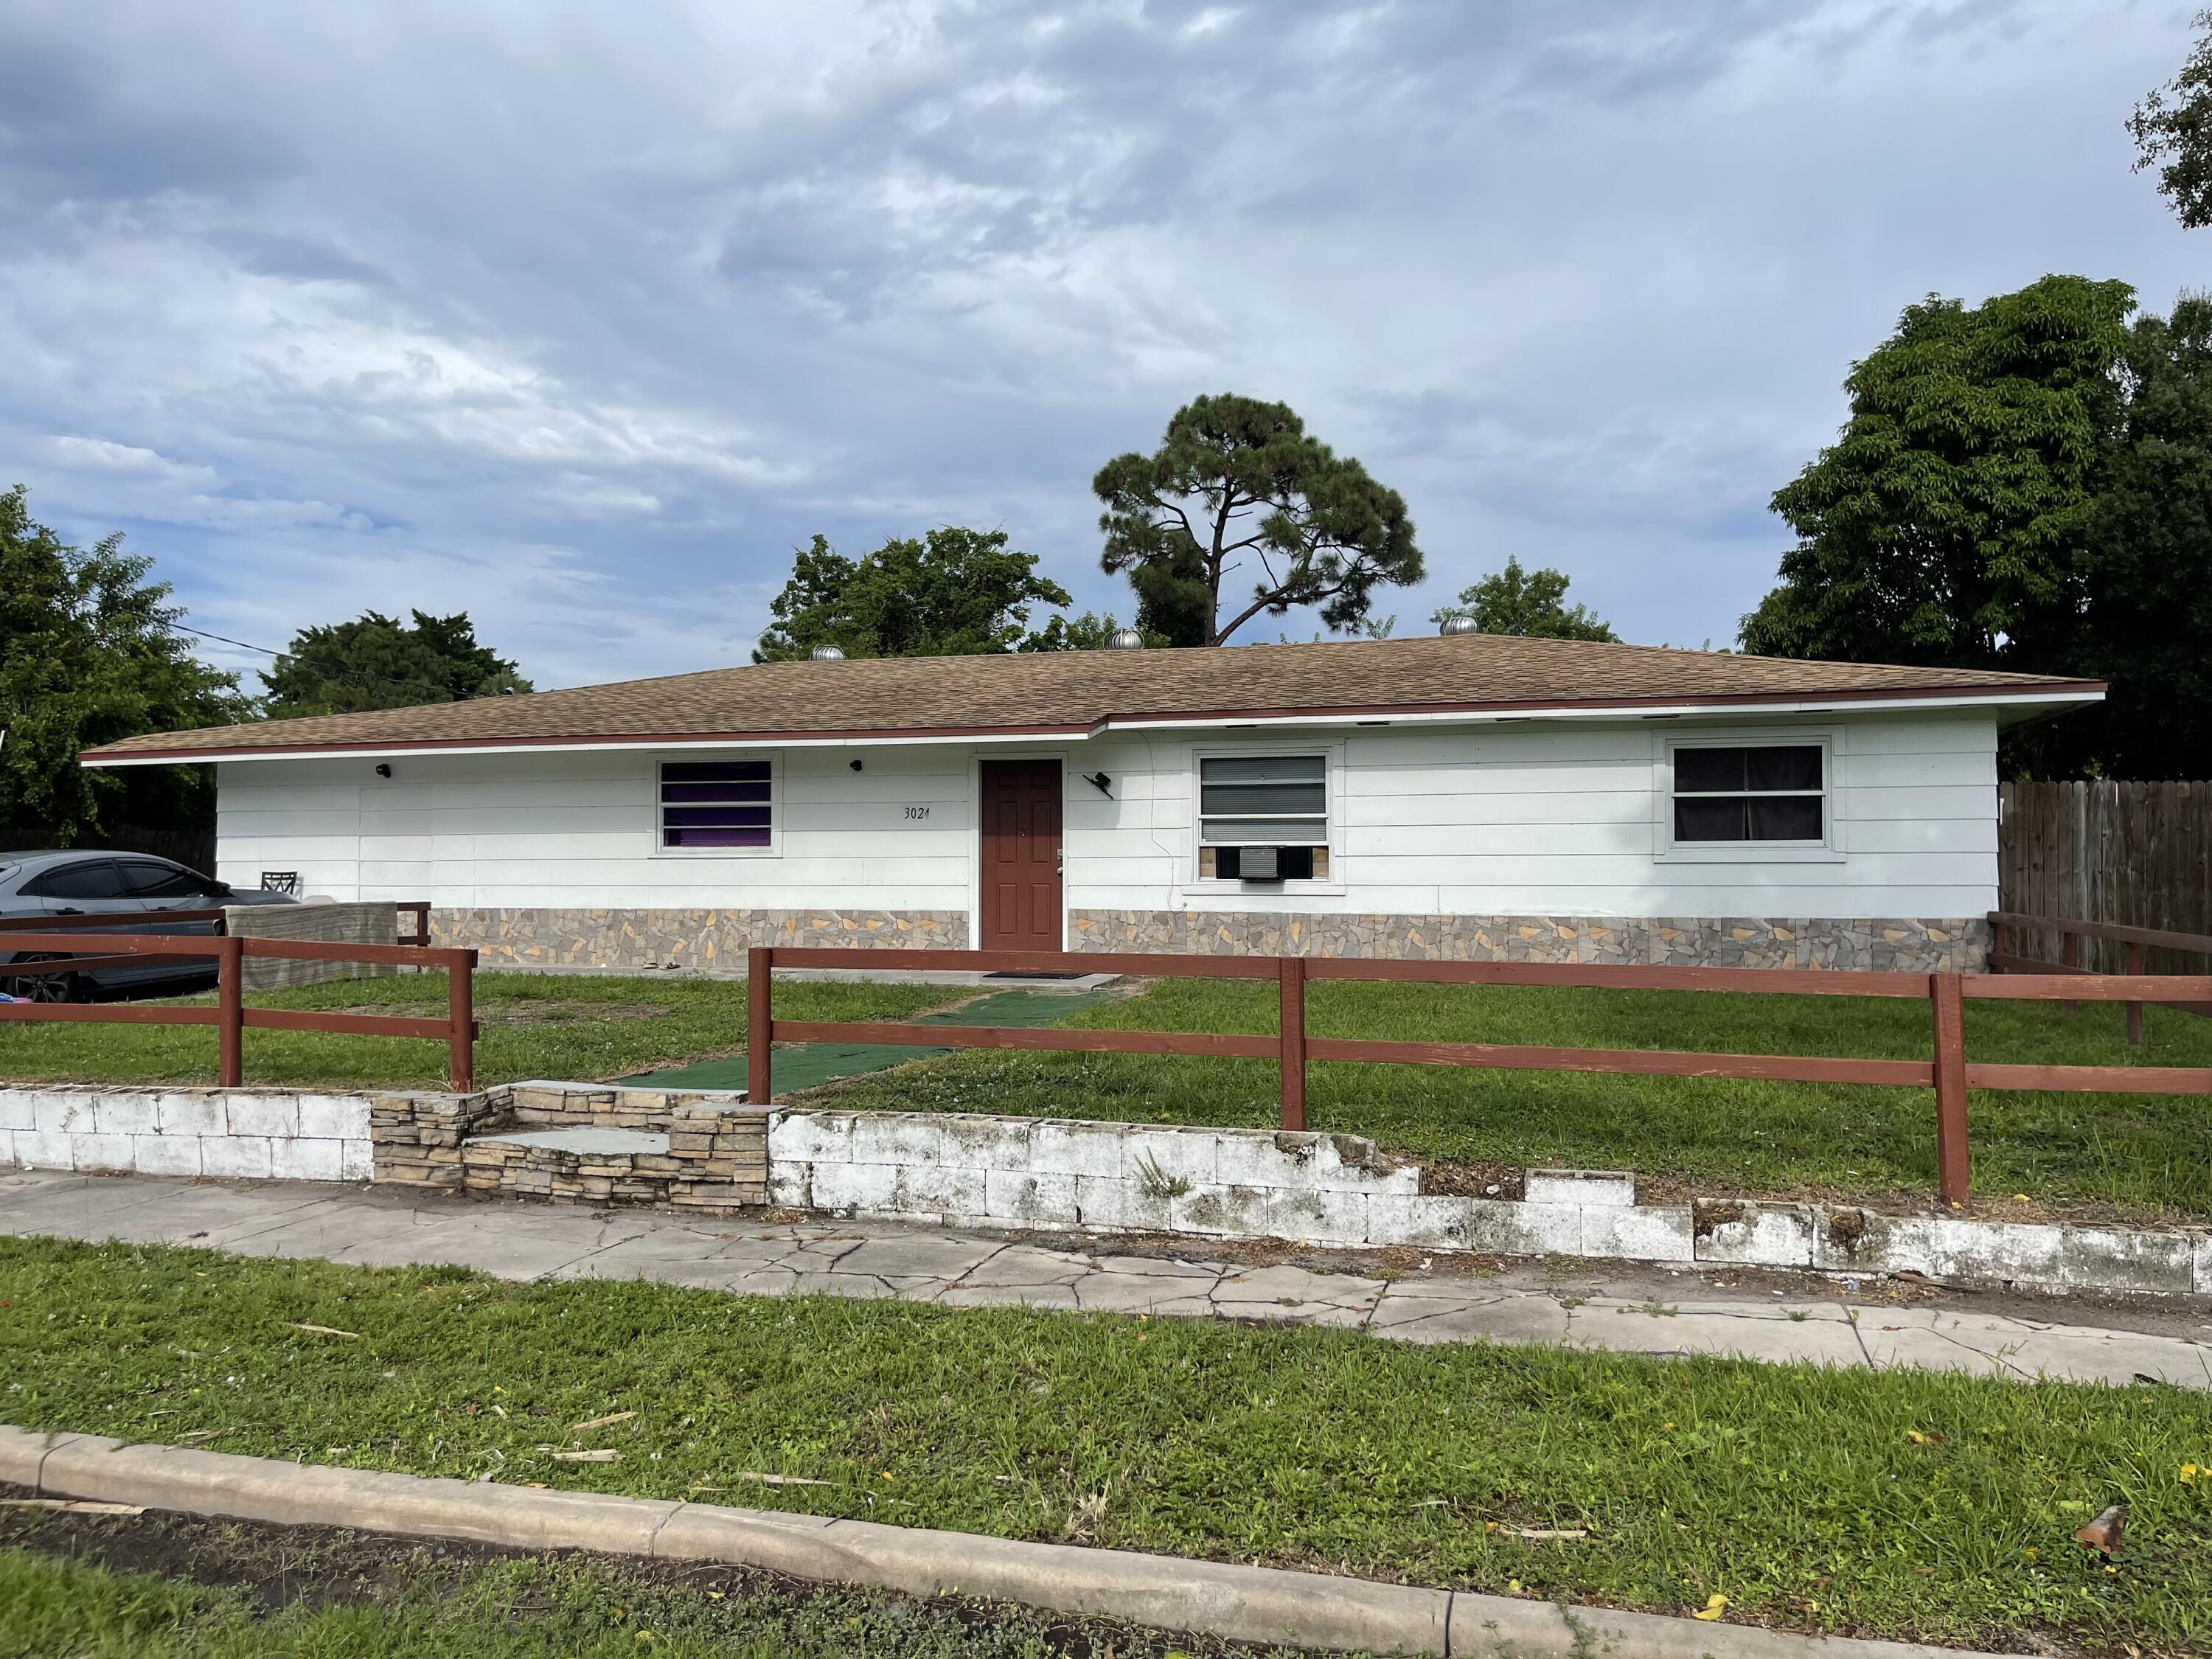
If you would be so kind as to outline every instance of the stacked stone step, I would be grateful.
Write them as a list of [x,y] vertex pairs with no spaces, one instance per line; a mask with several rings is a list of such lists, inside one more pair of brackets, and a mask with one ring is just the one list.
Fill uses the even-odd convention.
[[464,1184],[463,1143],[483,1121],[504,1109],[495,1091],[464,1095],[438,1092],[385,1092],[369,1097],[374,1181],[425,1188],[459,1188]]
[[671,1201],[670,1187],[679,1167],[673,1159],[657,1154],[592,1152],[475,1139],[463,1146],[466,1188],[471,1191],[558,1199],[599,1204],[659,1204]]
[[767,1110],[760,1109],[747,1109],[692,1103],[676,1106],[668,1121],[669,1160],[678,1166],[678,1176],[670,1182],[668,1201],[677,1207],[711,1213],[726,1213],[743,1206],[766,1203],[768,1171]]
[[[597,1203],[663,1205],[702,1213],[728,1213],[767,1201],[767,1112],[744,1109],[739,1095],[725,1091],[678,1091],[550,1083],[522,1083],[468,1096],[392,1092],[371,1097],[375,1179],[400,1184]],[[668,1152],[624,1152],[524,1146],[482,1137],[518,1128],[592,1128],[666,1133]]]

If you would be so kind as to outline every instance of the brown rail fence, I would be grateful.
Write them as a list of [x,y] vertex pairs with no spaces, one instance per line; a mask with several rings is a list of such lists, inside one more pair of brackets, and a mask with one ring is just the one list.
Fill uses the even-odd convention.
[[[262,1029],[427,1038],[449,1044],[451,1087],[465,1093],[473,1087],[473,1044],[480,1031],[473,1015],[473,980],[477,955],[473,948],[426,949],[416,945],[318,942],[254,937],[99,933],[99,954],[87,954],[86,932],[115,926],[113,917],[88,917],[60,922],[0,923],[0,947],[9,951],[69,952],[35,961],[0,963],[0,977],[23,978],[125,967],[161,956],[214,958],[218,971],[216,1006],[17,1002],[0,1003],[0,1021],[49,1021],[121,1024],[214,1025],[218,1031],[218,1087],[242,1086],[243,1030]],[[243,962],[249,957],[393,964],[446,970],[449,975],[448,1010],[444,1019],[246,1007],[243,999]],[[163,912],[167,921],[220,919],[219,912]]]
[[[1992,930],[1991,966],[1999,972],[2076,975],[2082,974],[2083,939],[2099,939],[2121,944],[2125,949],[2124,975],[2144,977],[2146,951],[2153,949],[2212,957],[2212,936],[2002,911],[1988,915]],[[2054,933],[2059,937],[2060,961],[2055,962],[2008,947],[2026,942],[2018,936]],[[2129,1000],[2125,1009],[2126,1035],[2130,1043],[2139,1047],[2144,1040],[2142,1000]],[[2168,997],[2149,998],[2161,1006],[2205,1017],[2212,1017],[2212,1003]],[[2175,976],[2154,975],[2185,986],[2203,981]],[[2068,1012],[2074,1012],[2074,1000],[2069,1000]]]
[[431,906],[428,901],[399,902],[395,907],[398,912],[413,917],[411,932],[398,934],[396,942],[403,945],[428,947],[431,942],[429,915]]
[[[1971,1192],[1966,1096],[1971,1089],[2155,1094],[2212,1094],[2212,1069],[1968,1062],[1962,1007],[1966,1000],[2120,1001],[2212,997],[2212,979],[2062,975],[1983,975],[1810,969],[1648,967],[1129,953],[896,950],[899,969],[1275,981],[1280,994],[1276,1036],[781,1020],[772,1015],[772,975],[775,969],[852,968],[854,947],[757,947],[748,951],[748,1102],[771,1103],[770,1047],[775,1041],[865,1042],[890,1045],[1274,1059],[1280,1069],[1280,1122],[1286,1130],[1305,1127],[1308,1064],[1336,1061],[1909,1086],[1936,1093],[1940,1194],[1961,1204]],[[1926,1001],[1931,1012],[1930,1060],[1617,1049],[1312,1037],[1307,1034],[1305,987],[1316,980],[1880,997]]]

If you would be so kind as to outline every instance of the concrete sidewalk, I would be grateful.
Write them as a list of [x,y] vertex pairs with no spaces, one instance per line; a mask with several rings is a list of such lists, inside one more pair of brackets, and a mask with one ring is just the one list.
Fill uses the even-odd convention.
[[2112,1328],[1975,1309],[1954,1297],[1900,1306],[1800,1283],[1793,1291],[1726,1295],[1692,1278],[1673,1294],[1627,1295],[1455,1273],[1378,1279],[1291,1265],[1255,1266],[1234,1257],[1140,1255],[1103,1240],[1035,1242],[893,1224],[811,1221],[793,1224],[490,1201],[322,1183],[221,1183],[23,1171],[0,1175],[0,1234],[195,1245],[246,1255],[322,1259],[359,1265],[454,1264],[512,1279],[639,1279],[750,1294],[828,1293],[972,1307],[1017,1304],[1048,1309],[1248,1319],[1358,1328],[1395,1340],[1545,1342],[1650,1354],[1722,1354],[1767,1361],[1967,1371],[2024,1382],[2039,1376],[2125,1384],[2142,1379],[2212,1390],[2212,1312],[2197,1306],[2163,1319],[2166,1332]]

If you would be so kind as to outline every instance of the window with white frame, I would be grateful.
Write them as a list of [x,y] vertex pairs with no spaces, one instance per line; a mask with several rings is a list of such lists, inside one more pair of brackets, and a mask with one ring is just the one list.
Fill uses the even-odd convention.
[[1328,878],[1329,872],[1327,756],[1304,755],[1200,757],[1199,875],[1205,878],[1270,881]]
[[765,759],[730,761],[665,763],[659,768],[659,801],[660,846],[665,849],[769,850],[774,842],[775,787],[772,763]]
[[1671,839],[1676,847],[1755,843],[1817,846],[1827,841],[1830,825],[1828,749],[1825,743],[1677,744],[1671,747]]

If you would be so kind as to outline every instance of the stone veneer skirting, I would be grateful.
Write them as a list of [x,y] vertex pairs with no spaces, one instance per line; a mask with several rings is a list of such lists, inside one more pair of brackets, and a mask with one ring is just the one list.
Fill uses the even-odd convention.
[[742,973],[746,949],[757,945],[866,945],[872,947],[963,949],[969,945],[969,921],[964,911],[786,910],[728,908],[433,908],[428,918],[432,943],[439,946],[474,946],[485,966],[696,969]]
[[1813,968],[1922,972],[1980,972],[1985,968],[1990,928],[1984,919],[1647,918],[1419,915],[1317,915],[1205,911],[1078,910],[1071,915],[1071,948],[1082,950],[1640,965]]
[[[1070,949],[1423,959],[1978,972],[1985,968],[1990,929],[1985,919],[1653,918],[1317,914],[1097,909],[1070,913]],[[433,909],[432,943],[477,947],[485,966],[743,972],[744,951],[756,945],[967,949],[969,939],[965,911],[485,908]]]

